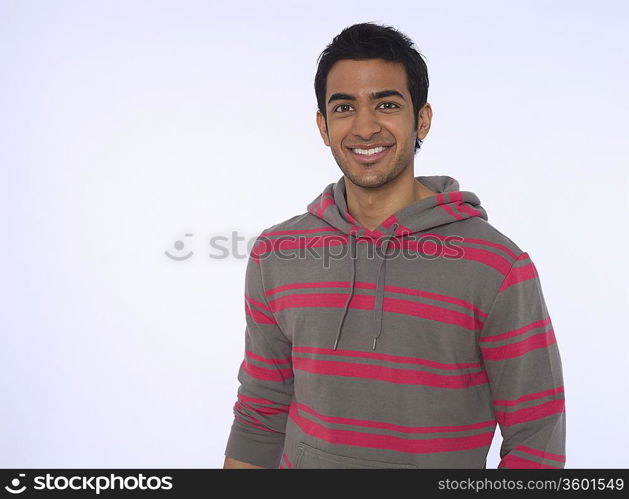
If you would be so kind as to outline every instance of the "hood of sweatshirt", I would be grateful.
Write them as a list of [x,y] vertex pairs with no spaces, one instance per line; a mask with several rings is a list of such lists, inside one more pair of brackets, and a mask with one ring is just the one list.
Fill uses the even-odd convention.
[[328,184],[321,194],[307,205],[308,212],[317,217],[330,226],[347,235],[349,247],[348,272],[350,284],[350,291],[339,321],[333,349],[336,349],[339,342],[345,317],[351,300],[354,294],[356,270],[356,245],[358,241],[371,242],[380,247],[378,267],[374,308],[374,331],[372,349],[376,350],[377,340],[382,332],[383,299],[386,275],[386,263],[389,256],[388,247],[392,240],[400,239],[444,225],[474,217],[479,217],[488,221],[488,216],[479,199],[472,191],[459,191],[459,182],[450,176],[435,175],[433,176],[418,176],[414,178],[437,194],[409,204],[387,218],[375,230],[370,230],[355,220],[349,212],[346,199],[345,177],[343,176],[335,183]]

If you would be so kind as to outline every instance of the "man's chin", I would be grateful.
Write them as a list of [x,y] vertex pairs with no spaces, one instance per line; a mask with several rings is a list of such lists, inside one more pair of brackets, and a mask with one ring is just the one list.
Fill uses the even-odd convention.
[[380,173],[375,173],[364,172],[360,174],[356,174],[351,172],[345,175],[353,184],[359,187],[366,188],[377,188],[384,185],[388,182],[387,175]]

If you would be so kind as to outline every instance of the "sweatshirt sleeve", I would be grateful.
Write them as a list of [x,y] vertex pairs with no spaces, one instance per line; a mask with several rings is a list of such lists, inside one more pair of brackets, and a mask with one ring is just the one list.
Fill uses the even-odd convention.
[[293,392],[293,374],[291,356],[292,345],[280,328],[267,301],[263,287],[261,263],[254,248],[249,256],[246,270],[244,299],[246,324],[244,358],[239,368],[238,375],[239,386],[233,412],[234,417],[224,455],[243,462],[268,468],[278,468],[283,448],[288,409]]
[[495,415],[503,438],[498,468],[565,468],[565,411],[563,378],[561,360],[553,327],[544,299],[537,270],[528,253],[524,252],[517,258],[499,289],[479,335],[479,345],[490,385]]

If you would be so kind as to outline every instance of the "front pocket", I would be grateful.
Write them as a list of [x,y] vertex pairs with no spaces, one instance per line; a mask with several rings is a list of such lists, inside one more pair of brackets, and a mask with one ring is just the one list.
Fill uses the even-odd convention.
[[346,456],[330,453],[300,442],[297,447],[296,459],[294,467],[298,469],[326,468],[347,469],[402,468],[408,468],[412,469],[418,467],[412,464],[394,463],[363,459]]

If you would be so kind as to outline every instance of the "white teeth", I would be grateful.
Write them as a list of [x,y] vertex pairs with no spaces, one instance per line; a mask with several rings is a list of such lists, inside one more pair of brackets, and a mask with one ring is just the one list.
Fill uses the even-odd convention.
[[372,155],[380,152],[385,150],[387,148],[383,146],[380,146],[375,148],[367,150],[363,149],[352,149],[352,151],[358,154],[365,155]]

